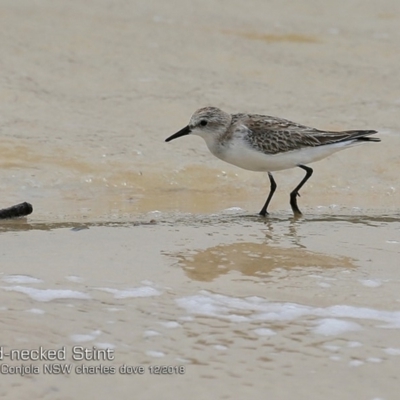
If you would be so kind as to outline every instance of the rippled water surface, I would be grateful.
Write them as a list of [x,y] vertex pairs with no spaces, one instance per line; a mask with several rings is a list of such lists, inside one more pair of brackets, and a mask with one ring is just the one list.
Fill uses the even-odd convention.
[[[143,220],[118,223],[10,223],[1,234],[3,243],[1,285],[3,343],[12,348],[47,346],[57,348],[64,345],[71,355],[75,346],[113,350],[116,361],[102,361],[102,365],[115,366],[127,365],[148,367],[161,364],[185,368],[185,377],[158,377],[165,385],[176,378],[185,386],[188,381],[210,380],[222,396],[229,396],[229,386],[239,384],[257,390],[263,386],[286,397],[306,379],[314,378],[318,389],[333,397],[336,388],[326,389],[322,379],[343,380],[351,388],[361,377],[383,376],[378,382],[369,380],[358,390],[365,395],[387,393],[398,386],[390,377],[400,357],[400,317],[398,264],[400,220],[395,216],[373,217],[348,215],[332,216],[326,215],[294,221],[286,215],[269,220],[229,210],[218,215],[202,216],[163,214],[143,216]],[[68,391],[69,374],[59,376],[39,375],[34,377],[46,391],[54,384],[61,391]],[[126,376],[117,372],[118,391],[125,394]],[[20,384],[26,380],[16,375],[7,375],[7,381]],[[277,380],[283,382],[290,378],[290,386],[283,389],[276,385]],[[139,378],[150,385],[154,377],[146,373]],[[94,375],[86,378],[92,382],[101,378]],[[99,362],[92,361],[85,364],[96,366]]]

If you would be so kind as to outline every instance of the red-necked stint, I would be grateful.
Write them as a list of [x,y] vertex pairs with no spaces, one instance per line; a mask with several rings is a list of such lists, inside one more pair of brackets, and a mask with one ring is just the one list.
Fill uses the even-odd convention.
[[222,160],[247,170],[268,172],[270,183],[270,192],[264,205],[259,214],[263,216],[268,214],[267,209],[277,186],[271,172],[297,167],[301,168],[306,171],[305,177],[290,194],[290,204],[295,216],[302,215],[297,205],[297,197],[301,188],[311,176],[313,172],[311,168],[305,165],[322,159],[338,151],[366,142],[379,142],[380,138],[369,138],[368,136],[378,132],[374,130],[352,130],[339,132],[325,131],[301,125],[288,120],[265,115],[241,113],[237,114],[229,114],[215,107],[206,107],[198,110],[193,114],[187,126],[165,140],[167,142],[185,135],[192,134],[200,136],[204,139],[211,153]]

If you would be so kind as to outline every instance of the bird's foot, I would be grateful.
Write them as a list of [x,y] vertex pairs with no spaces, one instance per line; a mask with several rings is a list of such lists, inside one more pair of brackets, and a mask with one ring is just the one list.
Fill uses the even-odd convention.
[[295,215],[293,215],[295,219],[300,218],[304,215],[300,212],[300,210],[299,209],[295,210],[293,208],[293,214]]
[[299,193],[294,191],[290,195],[290,203],[293,213],[295,217],[300,217],[302,214],[298,207],[297,202],[297,196],[301,197]]

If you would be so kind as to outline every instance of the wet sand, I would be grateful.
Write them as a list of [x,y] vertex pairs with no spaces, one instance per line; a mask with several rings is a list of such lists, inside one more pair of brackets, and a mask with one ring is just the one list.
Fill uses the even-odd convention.
[[[0,62],[1,137],[0,168],[1,208],[29,200],[35,212],[27,218],[0,222],[0,350],[66,349],[67,358],[56,363],[73,366],[72,373],[50,374],[43,371],[46,360],[0,360],[2,379],[0,395],[12,399],[70,399],[79,397],[202,398],[234,399],[241,398],[309,399],[311,395],[326,399],[397,399],[400,361],[400,311],[398,258],[400,251],[399,177],[400,160],[398,54],[400,8],[396,1],[343,3],[293,2],[134,2],[104,0],[79,2],[43,1],[39,3],[4,1],[0,18],[2,54]],[[164,139],[186,125],[193,110],[205,105],[214,105],[230,112],[255,112],[278,116],[323,129],[377,129],[383,142],[349,149],[312,165],[315,173],[300,194],[299,205],[305,217],[293,220],[289,205],[289,193],[304,174],[300,169],[275,173],[278,188],[267,219],[257,216],[268,192],[268,176],[241,170],[212,157],[201,138],[188,137],[166,144]],[[73,349],[109,349],[114,359],[73,360]],[[145,367],[142,376],[121,373],[120,366]],[[102,373],[79,373],[81,365],[103,368]],[[23,366],[40,370],[22,375],[12,368]],[[171,366],[164,374],[154,374],[158,365]]]

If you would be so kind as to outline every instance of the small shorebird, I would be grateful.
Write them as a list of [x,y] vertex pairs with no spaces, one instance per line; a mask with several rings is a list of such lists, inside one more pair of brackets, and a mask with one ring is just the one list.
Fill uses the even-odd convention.
[[277,186],[271,172],[297,167],[301,168],[306,171],[306,175],[290,194],[290,204],[295,216],[302,215],[297,205],[297,197],[301,188],[312,175],[313,170],[305,164],[320,160],[338,151],[366,142],[380,142],[380,138],[369,138],[368,136],[378,132],[374,130],[353,130],[338,132],[324,131],[294,123],[288,120],[264,115],[243,113],[237,114],[229,114],[215,107],[206,107],[198,110],[193,114],[188,125],[173,135],[167,138],[167,142],[185,135],[192,134],[200,136],[204,139],[211,153],[222,160],[247,170],[268,172],[270,183],[270,192],[264,205],[259,214],[263,216],[268,214],[267,209]]

